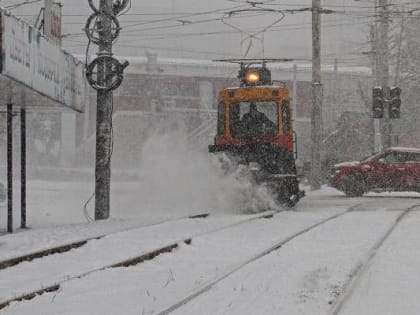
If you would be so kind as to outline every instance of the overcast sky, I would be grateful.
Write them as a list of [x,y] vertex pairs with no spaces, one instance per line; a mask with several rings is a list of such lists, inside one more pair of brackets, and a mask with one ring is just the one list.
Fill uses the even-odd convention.
[[[266,1],[266,5],[259,6],[259,10],[245,11],[253,8],[243,0],[214,0],[210,1],[198,0],[133,0],[130,11],[119,18],[122,27],[121,36],[115,47],[115,53],[122,55],[144,56],[146,50],[154,50],[162,57],[205,59],[240,57],[248,53],[247,57],[278,57],[311,58],[311,12],[286,13],[284,16],[277,11],[307,8],[311,6],[311,0],[282,0]],[[323,15],[322,42],[323,61],[332,63],[335,58],[346,64],[361,64],[369,62],[362,54],[370,49],[368,40],[369,26],[374,20],[373,12],[374,0],[322,0],[323,7],[336,12]],[[81,32],[86,20],[91,11],[86,0],[63,0],[63,18],[64,48],[75,53],[84,53],[87,45],[86,36]],[[17,14],[33,21],[44,1],[33,4],[28,4],[13,10]],[[24,0],[8,0],[0,2],[4,6],[24,2]],[[96,52],[94,45],[90,53]],[[100,0],[93,0],[96,4]]]

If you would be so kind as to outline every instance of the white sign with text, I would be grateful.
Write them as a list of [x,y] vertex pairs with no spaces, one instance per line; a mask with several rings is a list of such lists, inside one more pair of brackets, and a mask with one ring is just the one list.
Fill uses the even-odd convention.
[[11,78],[64,105],[79,111],[84,111],[84,84],[85,80],[84,73],[84,65],[74,57],[64,51],[52,41],[42,36],[41,33],[25,22],[4,11],[0,11],[2,24],[1,34],[2,38],[2,56],[1,73],[6,76]]

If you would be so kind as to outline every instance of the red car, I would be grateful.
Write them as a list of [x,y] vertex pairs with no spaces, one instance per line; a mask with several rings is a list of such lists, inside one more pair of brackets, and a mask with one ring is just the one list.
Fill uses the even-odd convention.
[[360,196],[369,191],[413,191],[420,192],[420,149],[412,148],[388,148],[381,153],[377,153],[359,162],[348,162],[337,164],[334,166],[328,178],[330,186],[339,189],[349,196]]

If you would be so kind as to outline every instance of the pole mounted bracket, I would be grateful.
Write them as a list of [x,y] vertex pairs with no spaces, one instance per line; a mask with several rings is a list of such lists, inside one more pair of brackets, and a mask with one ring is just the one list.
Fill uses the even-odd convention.
[[[97,12],[90,15],[86,23],[84,30],[89,40],[94,43],[98,45],[103,43],[104,41],[102,21],[103,18],[107,18],[105,16]],[[121,28],[118,20],[113,14],[111,17],[112,20],[111,33],[109,37],[109,42],[114,42],[118,38]]]
[[[107,55],[101,55],[94,59],[86,68],[86,76],[89,83],[95,90],[108,91],[117,89],[121,84],[123,80],[124,70],[128,65],[128,61],[121,63],[116,59],[111,56]],[[109,68],[111,69],[110,73],[106,73],[106,77],[98,78],[98,69],[101,65],[105,65],[105,68]],[[105,82],[102,84],[99,82]]]
[[[112,6],[112,11],[114,15],[117,15],[127,8],[130,2],[130,0],[114,0]],[[101,14],[101,12],[98,8],[98,4],[97,6],[94,2],[94,0],[88,0],[89,5],[92,10],[96,13]]]

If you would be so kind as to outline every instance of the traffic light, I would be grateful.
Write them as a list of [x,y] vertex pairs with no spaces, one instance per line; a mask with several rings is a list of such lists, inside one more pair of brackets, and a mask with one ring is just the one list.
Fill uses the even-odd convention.
[[390,94],[389,113],[389,118],[392,119],[396,119],[400,118],[400,114],[401,98],[400,100],[401,89],[398,87],[392,87],[390,90]]
[[381,87],[374,87],[372,91],[373,97],[373,103],[372,108],[373,114],[373,118],[383,118],[384,112],[384,98],[383,91]]

